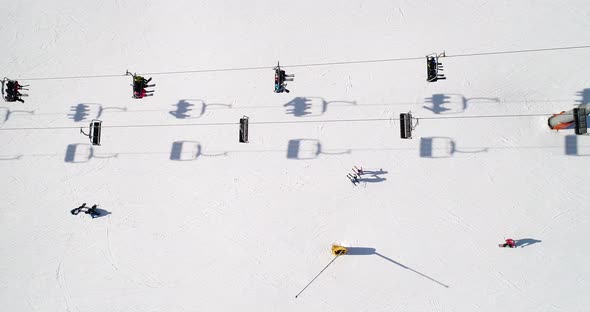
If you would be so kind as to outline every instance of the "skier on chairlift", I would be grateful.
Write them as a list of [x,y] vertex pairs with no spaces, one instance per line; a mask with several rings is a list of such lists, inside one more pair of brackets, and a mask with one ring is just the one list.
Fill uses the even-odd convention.
[[22,86],[16,81],[9,80],[6,84],[6,91],[7,95],[5,97],[6,100],[10,102],[18,101],[22,103],[24,103],[24,101],[21,97],[22,95],[18,90],[22,89]]

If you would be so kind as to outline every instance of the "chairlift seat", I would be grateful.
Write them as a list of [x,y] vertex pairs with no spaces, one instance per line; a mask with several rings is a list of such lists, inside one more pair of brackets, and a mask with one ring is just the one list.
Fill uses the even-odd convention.
[[573,109],[573,113],[575,129],[575,134],[578,135],[585,134],[588,132],[587,129],[587,119],[588,111],[583,107],[581,108],[575,108]]
[[248,143],[248,127],[249,121],[248,123],[249,118],[247,116],[243,116],[244,117],[240,118],[239,138],[239,142],[242,143]]
[[400,116],[400,137],[403,139],[411,139],[412,137],[412,132],[413,128],[412,123],[412,117],[411,113],[401,113]]
[[93,145],[99,145],[100,147],[101,133],[101,127],[102,121],[95,119],[94,119],[90,122],[89,129],[89,134],[85,134],[81,127],[80,132],[89,137],[92,144]]
[[431,55],[426,56],[427,64],[427,81],[430,82],[434,82],[438,80],[442,80],[447,78],[442,73],[443,67],[441,62],[439,62],[439,58],[440,57],[435,54]]

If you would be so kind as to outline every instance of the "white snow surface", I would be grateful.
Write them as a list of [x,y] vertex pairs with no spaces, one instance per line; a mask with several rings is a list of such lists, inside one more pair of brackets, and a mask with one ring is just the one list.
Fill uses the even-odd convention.
[[[49,1],[2,1],[0,74],[30,85],[26,102],[0,104],[0,300],[3,311],[443,311],[582,311],[590,310],[589,192],[590,137],[574,136],[573,129],[552,132],[547,125],[548,116],[590,101],[589,48],[583,48],[480,55],[484,53],[586,46],[590,44],[590,4],[587,0],[329,1],[175,1]],[[155,96],[141,100],[131,99],[131,77],[124,75],[126,69],[153,77]],[[444,51],[448,56],[441,59],[447,79],[427,84],[425,54]],[[296,79],[287,84],[292,93],[274,94],[272,68],[278,60]],[[411,141],[399,139],[399,113],[411,111],[420,120]],[[93,148],[79,130],[95,118],[103,120],[102,145]],[[382,173],[355,186],[345,177],[354,165]],[[333,258],[329,247],[335,243],[350,247],[351,254],[337,258],[298,298],[294,298]],[[68,212],[82,203],[95,204],[111,214],[94,219]],[[250,118],[250,143],[238,143],[238,121],[244,114]],[[497,248],[508,236],[521,241],[518,249]],[[421,59],[345,64],[322,64],[399,58]]]

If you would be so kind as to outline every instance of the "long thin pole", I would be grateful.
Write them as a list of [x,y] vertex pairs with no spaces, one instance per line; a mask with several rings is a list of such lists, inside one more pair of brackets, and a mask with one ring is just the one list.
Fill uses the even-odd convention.
[[329,267],[340,255],[336,255],[328,264],[303,288],[295,297],[295,298],[299,298],[298,297],[306,288],[312,284],[315,279]]

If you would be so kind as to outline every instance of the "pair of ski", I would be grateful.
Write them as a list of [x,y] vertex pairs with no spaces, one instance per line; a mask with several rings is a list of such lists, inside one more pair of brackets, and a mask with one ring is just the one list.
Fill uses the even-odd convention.
[[356,184],[360,183],[359,179],[363,173],[362,167],[360,170],[358,167],[354,166],[351,170],[355,173],[354,174],[348,173],[347,176],[354,186],[356,186]]
[[356,175],[354,175],[350,173],[349,174],[348,172],[347,177],[355,187],[358,183],[360,183],[359,179],[358,181],[358,176]]

